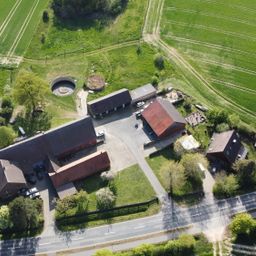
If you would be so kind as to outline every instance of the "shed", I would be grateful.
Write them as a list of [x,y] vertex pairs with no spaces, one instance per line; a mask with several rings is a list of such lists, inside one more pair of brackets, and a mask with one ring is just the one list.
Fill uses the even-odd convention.
[[117,91],[100,98],[89,102],[87,104],[88,111],[90,115],[94,118],[101,118],[107,115],[120,109],[122,109],[130,105],[132,100],[129,91],[126,89],[122,89]]
[[132,104],[135,104],[141,101],[143,101],[148,100],[157,96],[157,92],[155,88],[152,84],[147,84],[145,85],[135,89],[130,92],[132,100]]

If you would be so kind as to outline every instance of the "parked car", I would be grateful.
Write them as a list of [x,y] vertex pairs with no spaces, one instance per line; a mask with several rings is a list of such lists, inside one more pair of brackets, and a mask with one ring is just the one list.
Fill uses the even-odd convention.
[[102,131],[97,132],[97,137],[105,137],[105,133],[102,129]]
[[37,181],[34,173],[29,173],[31,174],[25,174],[25,177],[28,183],[32,184],[30,185],[35,185]]
[[136,118],[137,118],[141,117],[143,110],[143,109],[136,111],[135,114]]
[[139,102],[136,104],[137,109],[138,108],[139,108],[145,105],[145,102],[143,101]]
[[29,189],[25,192],[25,196],[29,196],[30,198],[30,196],[39,192],[37,188],[36,187],[32,187],[34,188]]
[[16,193],[21,196],[26,196],[26,192],[28,191],[28,188],[22,188]]
[[31,199],[41,198],[40,197],[40,193],[39,192],[35,192],[37,193],[30,194],[29,197]]

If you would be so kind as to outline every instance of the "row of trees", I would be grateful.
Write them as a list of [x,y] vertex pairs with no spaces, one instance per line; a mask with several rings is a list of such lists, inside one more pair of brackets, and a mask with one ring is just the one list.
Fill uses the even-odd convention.
[[174,240],[171,240],[165,244],[161,245],[145,244],[143,244],[133,249],[132,251],[128,252],[114,253],[109,250],[106,249],[100,250],[93,255],[96,256],[148,256],[153,256],[151,255],[160,256],[184,256],[193,255],[195,249],[196,241],[194,237],[190,235],[181,235],[178,239]]
[[255,188],[256,184],[256,161],[252,160],[239,160],[234,164],[232,169],[234,173],[232,173],[228,175],[224,172],[220,172],[216,177],[215,186],[214,184],[213,191],[214,195],[218,198],[222,198],[229,197],[233,196],[237,194],[238,190],[242,190],[247,191],[252,189]]
[[70,19],[72,18],[85,17],[92,14],[97,13],[113,15],[116,15],[121,12],[123,8],[127,2],[127,0],[53,0],[52,5],[52,6],[54,13],[57,17],[65,19],[66,18]]
[[36,229],[42,226],[43,221],[42,212],[42,199],[37,199],[33,200],[29,198],[18,197],[8,204],[10,205],[4,205],[0,207],[0,231],[5,231],[11,229],[17,231],[27,231],[31,230]]

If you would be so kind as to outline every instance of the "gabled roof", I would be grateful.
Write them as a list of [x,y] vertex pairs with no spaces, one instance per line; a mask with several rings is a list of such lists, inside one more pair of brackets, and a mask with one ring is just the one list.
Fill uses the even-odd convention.
[[0,150],[0,158],[20,163],[33,163],[44,160],[48,155],[55,157],[65,152],[70,149],[78,147],[83,143],[84,143],[96,140],[96,135],[92,121],[92,120],[89,116],[80,120],[66,124],[57,128],[39,134],[26,140],[20,142],[12,145],[6,148]]
[[130,104],[131,102],[131,97],[129,91],[126,89],[121,89],[98,99],[91,101],[87,103],[88,109],[91,114],[96,115],[103,113],[104,113],[107,111],[113,110],[113,109],[121,106],[124,104]]
[[231,163],[233,163],[236,159],[238,155],[239,151],[241,147],[241,143],[239,138],[235,131],[233,130],[232,130],[220,133],[214,133],[212,137],[212,141],[207,151],[207,154],[215,154],[220,153]]
[[108,169],[110,166],[110,161],[108,155],[106,151],[102,150],[87,156],[75,161],[61,167],[57,170],[55,172],[49,173],[49,175],[56,189],[57,188],[68,183],[81,179],[101,171]]
[[148,95],[156,95],[157,93],[156,89],[155,88],[152,84],[146,84],[146,85],[139,87],[131,91],[130,94],[133,102],[137,102],[138,101],[142,98],[146,97]]
[[143,118],[145,119],[157,136],[161,136],[166,130],[178,123],[181,124],[186,124],[185,120],[172,104],[167,100],[161,98],[157,98],[154,102],[149,105],[142,113]]
[[22,171],[15,163],[11,163],[10,161],[0,159],[0,191],[2,191],[7,184],[10,183],[18,184],[18,183],[22,184],[26,184],[26,181]]

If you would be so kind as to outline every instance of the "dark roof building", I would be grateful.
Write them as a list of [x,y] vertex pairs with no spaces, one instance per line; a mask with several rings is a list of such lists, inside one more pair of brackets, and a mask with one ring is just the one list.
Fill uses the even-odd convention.
[[149,126],[158,138],[163,138],[169,136],[173,133],[177,132],[182,131],[185,129],[186,122],[185,120],[172,104],[167,100],[161,98],[157,98],[154,102],[149,105],[142,113],[142,118],[145,123]]
[[19,142],[1,150],[0,151],[0,159],[4,159],[18,162],[19,164],[32,165],[38,162],[45,160],[50,156],[57,159],[65,157],[66,155],[74,153],[84,148],[92,146],[96,144],[96,135],[94,127],[92,121],[90,117],[86,117],[82,119],[74,122],[72,122],[67,124],[51,130],[39,134],[26,140]]
[[89,102],[87,103],[88,113],[94,118],[100,118],[105,116],[120,109],[124,108],[129,105],[131,104],[131,97],[129,91],[126,89],[122,89],[117,91],[100,98]]
[[153,98],[157,96],[157,92],[155,88],[152,84],[147,84],[143,86],[142,86],[131,91],[130,93],[132,100],[132,104],[136,104],[138,102],[147,100]]
[[12,163],[6,160],[0,160],[0,198],[6,198],[12,196],[17,193],[18,190],[22,188],[26,187],[26,181],[22,171],[15,163]]
[[220,160],[225,162],[229,164],[233,164],[238,158],[244,158],[244,148],[239,138],[237,133],[233,130],[229,131],[228,131],[220,133],[214,133],[211,140],[211,143],[207,151],[207,157],[211,160]]
[[106,170],[110,167],[110,161],[108,155],[106,151],[100,151],[87,156],[82,158],[78,160],[64,166],[60,167],[57,171],[50,173],[49,174],[55,188],[57,188],[74,181],[79,180],[99,172]]

